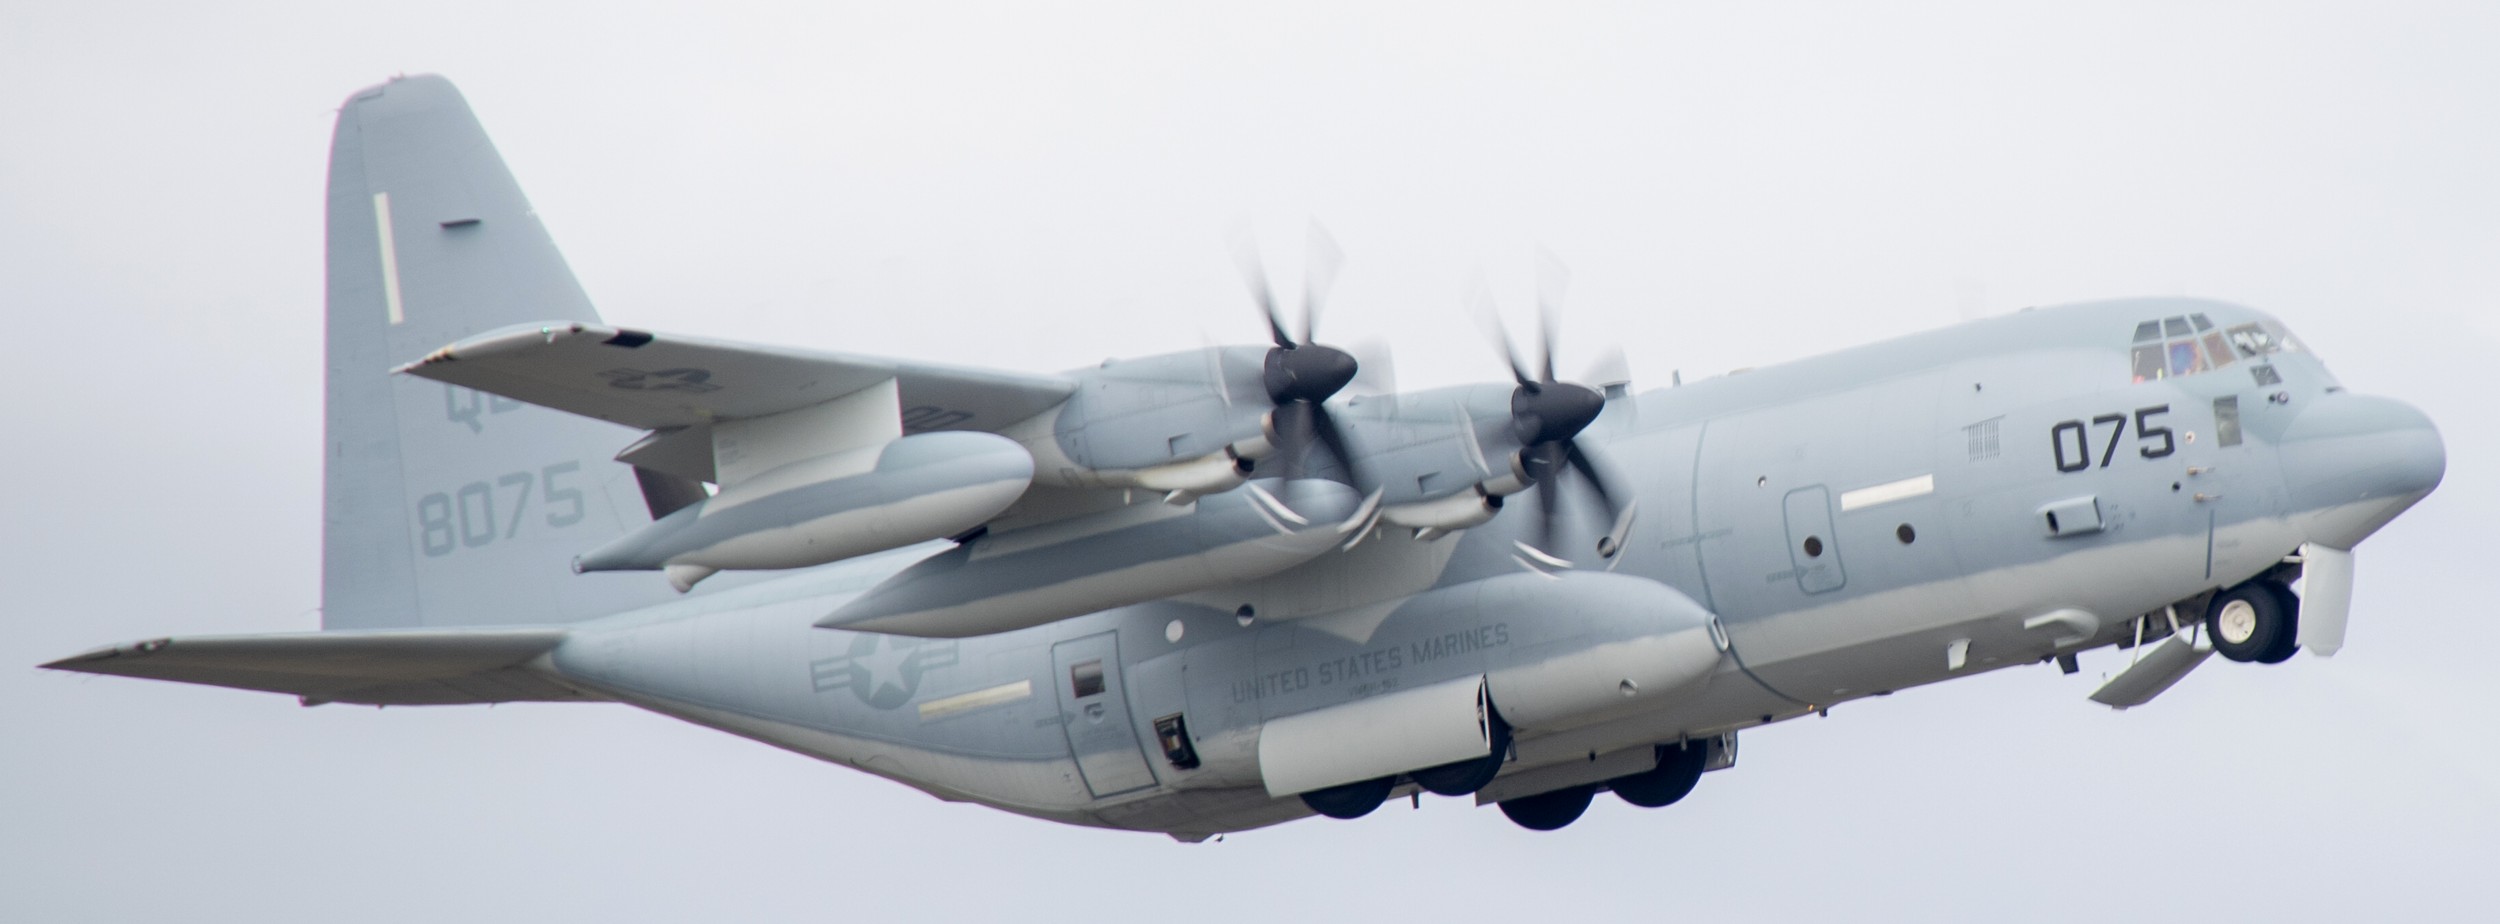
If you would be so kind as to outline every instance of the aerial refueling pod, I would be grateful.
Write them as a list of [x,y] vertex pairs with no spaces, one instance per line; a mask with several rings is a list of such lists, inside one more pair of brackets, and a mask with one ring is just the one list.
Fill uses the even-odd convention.
[[984,536],[911,566],[816,623],[820,627],[927,637],[965,637],[1006,631],[1277,573],[1320,556],[1368,526],[1377,505],[1342,483],[1318,479],[1266,479],[1220,494],[1198,498],[1185,507],[1140,504],[1027,530]]
[[1013,440],[983,432],[939,432],[904,436],[886,443],[801,460],[758,474],[575,559],[576,572],[667,569],[671,583],[683,590],[717,570],[801,568],[964,533],[999,515],[1025,493],[1035,472],[1031,455]]

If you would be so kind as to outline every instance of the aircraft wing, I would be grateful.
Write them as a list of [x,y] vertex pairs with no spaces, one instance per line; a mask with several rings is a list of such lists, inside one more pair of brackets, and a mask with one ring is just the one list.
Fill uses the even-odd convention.
[[1032,416],[1068,398],[1076,385],[1057,376],[1010,373],[671,335],[570,321],[512,326],[464,339],[396,370],[525,402],[647,430],[662,431],[725,420],[754,418],[813,405],[892,379],[897,380],[906,430],[992,430]]
[[42,665],[48,669],[107,674],[293,694],[309,705],[334,702],[380,705],[435,705],[599,699],[526,668],[523,664],[559,644],[566,634],[560,626],[513,628],[346,631],[156,639],[101,649]]

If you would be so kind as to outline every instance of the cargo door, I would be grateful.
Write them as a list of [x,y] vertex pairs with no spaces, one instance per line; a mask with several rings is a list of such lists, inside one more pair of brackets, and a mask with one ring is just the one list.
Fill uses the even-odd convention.
[[1788,538],[1788,547],[1798,587],[1809,595],[1840,589],[1845,582],[1827,489],[1820,484],[1791,491],[1785,496],[1784,507]]
[[1053,649],[1055,687],[1062,714],[1062,723],[1074,759],[1089,790],[1098,798],[1149,787],[1156,783],[1129,715],[1114,632],[1108,632],[1056,644]]

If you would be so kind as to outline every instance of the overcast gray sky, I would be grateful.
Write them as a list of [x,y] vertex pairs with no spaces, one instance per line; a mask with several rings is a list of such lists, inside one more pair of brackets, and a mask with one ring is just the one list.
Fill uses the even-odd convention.
[[[726,12],[656,4],[19,2],[0,3],[0,302],[15,385],[0,468],[0,920],[223,917],[310,921],[546,918],[1275,920],[1279,914],[1950,919],[2454,918],[2487,913],[2500,833],[2500,723],[2487,708],[2498,624],[2484,590],[2495,504],[2490,365],[2500,330],[2500,5],[2460,4],[1744,4],[1600,6],[809,3]],[[1475,278],[1524,309],[1538,244],[1572,267],[1565,368],[1618,341],[1644,383],[1764,364],[2027,305],[2144,293],[2243,300],[2283,316],[2353,388],[2415,401],[2443,426],[2451,456],[2446,486],[2363,548],[2349,648],[2269,668],[2215,661],[2152,706],[2118,715],[2083,698],[2125,654],[2090,653],[2078,678],[2030,667],[1939,685],[1745,735],[1743,761],[1670,810],[1640,811],[1606,799],[1566,832],[1537,836],[1454,799],[1184,845],[943,804],[895,784],[614,705],[306,710],[279,696],[33,671],[33,663],[137,637],[313,628],[318,592],[322,191],[333,108],[352,91],[397,73],[442,72],[461,85],[607,318],[661,329],[1041,371],[1262,335],[1223,249],[1227,228],[1248,220],[1289,281],[1309,217],[1324,219],[1348,256],[1324,329],[1332,341],[1388,337],[1407,386],[1501,377],[1461,298]]]

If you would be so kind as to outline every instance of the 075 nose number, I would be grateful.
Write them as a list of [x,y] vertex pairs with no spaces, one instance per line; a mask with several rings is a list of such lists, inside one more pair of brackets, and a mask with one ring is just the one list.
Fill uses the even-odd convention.
[[[2122,413],[2109,413],[2092,417],[2088,424],[2082,420],[2065,420],[2053,425],[2051,432],[2057,471],[2069,473],[2095,468],[2095,447],[2099,444],[2097,468],[2109,468],[2128,427],[2129,416]],[[2165,404],[2136,409],[2132,416],[2140,458],[2151,459],[2166,457],[2176,452],[2176,442],[2169,427],[2157,424],[2155,419],[2170,412],[2169,406]],[[2095,432],[2105,428],[2108,434],[2103,439]]]

